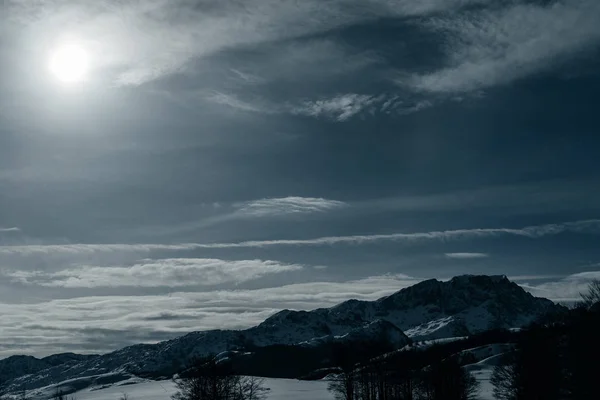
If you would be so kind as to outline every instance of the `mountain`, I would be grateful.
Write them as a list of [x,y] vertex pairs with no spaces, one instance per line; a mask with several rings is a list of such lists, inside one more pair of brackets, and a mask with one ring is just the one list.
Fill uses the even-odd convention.
[[290,333],[307,333],[338,334],[377,319],[388,321],[401,329],[414,340],[422,340],[455,336],[462,336],[495,328],[508,328],[525,326],[543,315],[561,308],[549,300],[535,297],[503,276],[478,276],[464,275],[444,282],[433,279],[424,281],[373,302],[353,300],[349,300],[331,308],[318,309],[310,312],[284,310],[270,317],[254,329],[263,333],[259,337],[264,340],[285,340]]
[[460,276],[447,281],[427,280],[376,301],[349,300],[331,308],[323,308],[310,311],[298,311],[284,310],[273,315],[257,326],[244,330],[216,330],[191,333],[175,339],[154,344],[140,344],[99,356],[56,355],[41,360],[25,356],[13,357],[0,361],[0,393],[15,392],[24,388],[32,389],[68,380],[73,387],[94,385],[137,377],[159,378],[174,375],[192,357],[238,350],[244,354],[259,353],[264,354],[269,346],[286,346],[287,351],[297,354],[322,348],[335,343],[371,343],[382,342],[393,348],[400,348],[414,341],[467,335],[495,328],[511,328],[524,326],[546,314],[559,311],[563,308],[546,299],[536,298],[503,276]]
[[35,374],[53,367],[60,366],[64,368],[69,368],[73,366],[97,357],[96,355],[82,355],[70,353],[62,353],[40,359],[30,356],[12,356],[0,361],[0,388],[5,383],[12,379],[27,375]]

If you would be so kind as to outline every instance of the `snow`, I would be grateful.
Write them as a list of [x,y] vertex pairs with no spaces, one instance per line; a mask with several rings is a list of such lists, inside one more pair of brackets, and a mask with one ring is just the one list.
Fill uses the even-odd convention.
[[491,359],[496,359],[500,356],[514,349],[514,344],[508,343],[498,343],[494,344],[491,344],[465,350],[460,352],[459,355],[460,359],[470,363],[470,365],[476,365],[482,362],[487,360],[487,363],[484,365],[488,365]]
[[[499,364],[504,353],[513,349],[515,345],[509,344],[495,344],[466,350],[462,353],[468,353],[475,357],[480,359],[480,361],[465,366],[464,368],[476,378],[480,385],[480,392],[478,398],[480,400],[494,400],[493,387],[490,381],[490,378],[494,367]],[[487,355],[487,358],[481,358]]]
[[[102,387],[95,387],[82,390],[73,394],[76,400],[119,400],[125,392],[130,400],[169,400],[175,392],[175,387],[172,381],[146,381],[139,383],[128,381],[113,385]],[[270,389],[267,393],[267,400],[334,400],[333,395],[327,391],[327,380],[311,381],[303,381],[288,379],[273,379],[265,378],[265,387]],[[477,370],[467,367],[480,384],[479,400],[493,400],[492,389],[489,379],[493,367],[485,364],[486,360],[473,365],[478,365],[482,368]],[[50,396],[54,393],[47,391]]]
[[406,335],[416,340],[432,339],[437,338],[453,336],[456,331],[456,319],[453,315],[448,317],[444,317],[423,323],[423,324],[416,326],[405,331]]
[[493,391],[493,387],[490,381],[490,377],[494,368],[488,367],[489,368],[482,369],[478,371],[471,371],[472,375],[476,378],[480,385],[479,389],[480,389],[478,397],[477,396],[478,400],[494,400]]
[[[74,394],[77,400],[118,400],[125,392],[130,400],[163,400],[170,399],[171,395],[175,393],[175,388],[172,381],[150,381],[132,385],[116,385],[106,388],[98,390],[93,390],[87,389]],[[270,389],[267,393],[267,399],[272,400],[332,400],[333,396],[327,391],[327,381],[302,381],[286,379],[265,379],[265,386]]]

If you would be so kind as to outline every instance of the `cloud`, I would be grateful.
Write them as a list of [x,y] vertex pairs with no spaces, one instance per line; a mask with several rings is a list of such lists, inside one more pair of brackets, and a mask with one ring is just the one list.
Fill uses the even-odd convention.
[[[581,293],[585,293],[590,282],[595,279],[600,279],[600,271],[590,271],[573,274],[556,281],[545,282],[538,284],[532,284],[525,281],[519,284],[531,293],[537,296],[549,298],[557,301],[572,302],[581,300]],[[600,267],[599,264],[591,267]]]
[[432,107],[433,103],[428,100],[414,100],[402,99],[397,95],[389,95],[385,94],[377,95],[370,95],[351,93],[334,96],[317,100],[307,100],[297,105],[290,106],[289,111],[293,114],[321,118],[327,118],[339,122],[344,122],[359,115],[382,113],[389,114],[395,113],[401,115],[411,114]]
[[498,7],[429,19],[424,25],[444,36],[449,65],[442,69],[430,73],[399,79],[400,84],[410,86],[416,90],[430,92],[458,92],[475,90],[509,82],[549,68],[582,52],[596,47],[600,42],[600,26],[597,22],[600,18],[600,3],[595,0],[573,0],[520,4],[513,2],[507,7]]
[[33,3],[19,0],[9,0],[4,2],[0,13],[7,23],[26,28],[45,45],[63,32],[71,32],[85,42],[92,51],[94,65],[117,71],[116,82],[122,85],[139,85],[166,75],[184,71],[192,60],[228,49],[306,36],[352,24],[374,20],[379,17],[421,15],[480,1],[456,0],[452,1],[438,0],[424,2],[377,0],[362,1],[336,0],[328,2],[313,0],[298,1],[265,0],[202,2],[191,2],[187,0],[161,0],[133,1],[101,0],[96,2],[51,0]]
[[9,277],[12,281],[24,284],[51,287],[77,288],[114,287],[181,287],[197,285],[204,286],[210,286],[228,283],[240,283],[256,279],[266,275],[301,270],[303,266],[292,264],[284,264],[273,261],[253,260],[231,261],[217,259],[173,258],[172,259],[144,260],[131,266],[117,267],[79,266],[50,273],[39,271],[4,271],[3,275]]
[[321,213],[334,210],[341,208],[346,207],[346,203],[339,201],[320,198],[296,197],[287,197],[283,198],[276,198],[257,200],[244,203],[238,205],[238,209],[234,214],[237,216],[259,217],[280,216],[294,214],[300,214]]
[[[120,85],[139,85],[171,74],[188,72],[194,61],[224,51],[303,38],[351,25],[376,21],[380,18],[427,16],[442,11],[461,8],[470,4],[486,3],[490,0],[432,0],[426,1],[404,0],[334,0],[325,2],[318,0],[249,0],[241,2],[235,0],[207,1],[168,0],[126,1],[117,0],[79,1],[48,0],[32,2],[17,0],[6,0],[0,4],[0,25],[25,30],[26,34],[46,49],[67,32],[89,47],[93,65],[111,75],[112,80]],[[239,75],[244,80],[251,75]]]
[[248,72],[244,72],[238,69],[232,68],[229,70],[241,81],[248,84],[256,84],[265,83],[267,80],[259,76]]
[[100,252],[122,252],[176,251],[207,249],[252,248],[261,248],[275,246],[318,246],[341,245],[360,245],[387,241],[396,242],[408,245],[421,243],[425,241],[456,241],[472,239],[479,239],[506,236],[514,236],[535,239],[550,236],[555,236],[563,233],[600,234],[600,220],[593,219],[553,224],[539,225],[520,228],[481,228],[409,233],[339,236],[322,237],[311,239],[285,239],[254,241],[248,241],[233,243],[192,243],[170,244],[72,244],[50,245],[16,245],[0,246],[0,254],[17,255],[64,253],[71,254],[88,254]]
[[264,104],[261,102],[249,102],[242,100],[234,94],[228,94],[216,91],[213,91],[206,95],[205,99],[211,102],[227,106],[234,109],[245,111],[270,114],[279,112],[276,107],[272,107]]
[[381,100],[380,98],[367,95],[353,94],[343,94],[327,99],[311,101],[307,101],[293,108],[291,112],[298,115],[303,115],[317,117],[322,115],[340,122],[345,121],[366,109],[372,105],[377,101]]
[[465,252],[461,253],[446,253],[445,256],[446,258],[455,259],[473,259],[488,258],[490,254],[482,253],[472,253]]
[[[226,94],[218,91],[214,91],[204,97],[208,101],[242,111],[269,114],[278,114],[287,113],[318,118],[325,118],[341,122],[347,121],[351,118],[368,111],[372,113],[376,111],[375,105],[382,102],[386,97],[385,95],[377,96],[350,93],[317,100],[308,100],[302,101],[297,104],[292,103],[285,105],[270,103],[260,99],[255,99],[251,101],[242,100],[237,94]],[[387,107],[388,112],[392,112],[395,107]],[[417,111],[421,108],[415,108],[413,112]],[[411,111],[406,108],[407,113]],[[397,106],[397,102],[393,105]]]
[[406,105],[402,103],[396,106],[397,112],[401,115],[406,115],[418,112],[430,108],[435,104],[429,100],[421,100],[414,103],[415,104],[410,104]]
[[[179,233],[193,231],[206,228],[212,226],[235,221],[262,218],[289,216],[295,215],[324,213],[348,206],[349,205],[341,201],[331,200],[320,198],[290,196],[283,198],[269,198],[231,204],[226,205],[212,206],[215,210],[223,209],[223,213],[215,215],[196,221],[188,222],[177,226],[155,227],[152,232],[171,233]],[[195,244],[188,244],[188,249],[193,249]]]
[[547,280],[545,281],[551,280],[555,280],[564,278],[564,274],[560,275],[554,274],[545,274],[541,275],[520,275],[508,276],[508,279],[512,281],[518,282],[523,281],[532,281]]
[[415,113],[433,106],[433,102],[426,100],[403,100],[397,95],[373,95],[350,93],[337,95],[314,100],[305,100],[298,103],[290,102],[284,105],[273,103],[257,97],[250,101],[241,99],[238,95],[213,91],[203,97],[208,101],[242,111],[267,114],[281,114],[286,113],[303,116],[328,119],[339,122],[345,122],[354,117],[369,115],[373,116],[377,113],[405,115]]
[[[421,281],[421,279],[401,274],[366,277],[362,279],[340,282],[310,282],[250,290],[215,290],[203,292],[175,292],[167,295],[125,296],[91,296],[18,304],[0,303],[0,328],[4,334],[4,339],[0,347],[0,357],[23,353],[46,354],[67,351],[106,352],[122,346],[143,342],[150,343],[178,336],[192,331],[214,329],[241,329],[253,326],[282,309],[295,309],[310,310],[322,307],[330,307],[348,299],[375,300]],[[533,285],[524,283],[524,288],[536,295],[558,300],[577,299],[591,278],[600,276],[600,272],[587,272],[569,276],[557,281]]]
[[20,228],[16,227],[10,227],[6,228],[0,227],[0,233],[21,232]]
[[178,292],[167,295],[135,296],[93,296],[54,300],[24,304],[14,304],[0,303],[0,326],[4,339],[0,347],[0,357],[23,353],[44,354],[67,351],[106,352],[124,346],[141,342],[150,343],[178,336],[192,331],[214,329],[239,329],[253,326],[282,309],[312,309],[332,306],[348,299],[374,300],[416,283],[419,279],[400,274],[369,277],[357,280],[342,282],[308,282],[277,287],[252,290],[222,290],[202,292]]

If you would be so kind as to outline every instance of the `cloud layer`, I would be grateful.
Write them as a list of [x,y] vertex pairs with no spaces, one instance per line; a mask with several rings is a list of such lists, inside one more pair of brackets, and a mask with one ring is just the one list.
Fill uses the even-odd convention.
[[[309,310],[321,307],[329,307],[349,299],[374,300],[419,282],[421,279],[399,274],[378,276],[343,282],[331,282],[319,281],[252,290],[222,290],[202,292],[178,292],[167,295],[132,296],[93,296],[49,301],[32,304],[0,304],[3,317],[0,322],[5,338],[0,346],[0,357],[14,354],[31,353],[45,354],[63,351],[106,352],[121,346],[143,342],[152,343],[196,330],[215,329],[237,329],[250,327],[259,323],[269,316],[284,308]],[[536,295],[558,300],[578,300],[580,292],[585,290],[590,279],[600,277],[599,271],[569,275],[559,280],[536,282],[540,277],[521,277],[534,283],[520,283],[524,288]],[[44,342],[40,349],[40,341]]]
[[35,285],[51,287],[76,288],[121,287],[162,287],[211,286],[229,283],[237,284],[259,278],[266,275],[301,270],[302,265],[284,264],[272,261],[252,260],[230,261],[215,259],[204,259],[176,258],[175,259],[143,260],[133,266],[117,267],[81,266],[49,273],[40,271],[5,271],[3,275],[10,277],[12,281],[28,285]]
[[556,301],[575,302],[581,300],[581,294],[586,292],[589,282],[595,279],[600,279],[600,271],[589,271],[587,272],[577,273],[570,275],[558,280],[549,280],[551,281],[536,284],[527,282],[531,280],[524,280],[520,284],[528,291],[537,296],[550,298]]
[[281,309],[311,309],[330,306],[351,298],[373,300],[415,283],[417,279],[402,275],[385,275],[344,282],[314,282],[251,290],[224,290],[200,292],[179,292],[166,295],[134,296],[95,296],[49,301],[32,304],[0,304],[0,311],[3,316],[0,327],[4,333],[4,339],[0,346],[0,357],[26,353],[45,354],[64,351],[107,352],[125,345],[163,340],[196,330],[246,328],[257,324]]

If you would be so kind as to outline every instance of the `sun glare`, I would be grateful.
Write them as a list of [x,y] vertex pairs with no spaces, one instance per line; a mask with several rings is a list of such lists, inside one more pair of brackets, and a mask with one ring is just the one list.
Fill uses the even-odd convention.
[[57,49],[51,56],[49,67],[51,73],[60,81],[66,83],[77,83],[85,80],[89,69],[89,60],[88,55],[84,49],[76,45],[66,45]]

